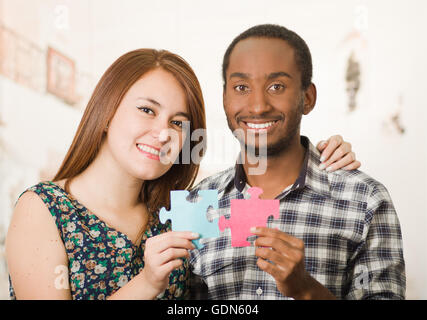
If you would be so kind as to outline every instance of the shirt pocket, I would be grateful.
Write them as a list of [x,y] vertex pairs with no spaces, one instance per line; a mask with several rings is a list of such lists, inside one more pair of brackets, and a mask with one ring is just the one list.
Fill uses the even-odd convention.
[[207,277],[212,276],[219,273],[220,272],[224,272],[230,267],[233,265],[233,261],[228,261],[218,260],[211,264],[211,266],[206,268],[205,269],[200,275],[203,277]]

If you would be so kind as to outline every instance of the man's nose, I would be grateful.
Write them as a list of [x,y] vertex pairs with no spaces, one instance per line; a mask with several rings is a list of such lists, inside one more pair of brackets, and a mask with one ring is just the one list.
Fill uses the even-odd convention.
[[263,114],[269,111],[270,111],[271,107],[266,96],[266,93],[261,89],[257,90],[254,90],[250,98],[249,103],[249,109],[250,113],[257,115]]

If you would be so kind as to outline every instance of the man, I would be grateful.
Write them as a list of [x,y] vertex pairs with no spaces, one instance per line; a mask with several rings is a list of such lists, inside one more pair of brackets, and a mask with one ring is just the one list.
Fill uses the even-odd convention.
[[251,164],[245,151],[240,154],[244,159],[234,167],[204,180],[191,193],[193,198],[197,198],[197,191],[203,189],[218,189],[220,199],[217,215],[230,218],[230,200],[248,198],[248,188],[256,186],[263,189],[262,199],[278,199],[280,203],[280,219],[269,220],[268,227],[257,227],[249,240],[255,240],[252,247],[232,247],[230,230],[226,228],[219,238],[207,240],[202,249],[191,251],[190,263],[195,274],[200,276],[207,285],[210,299],[405,299],[405,272],[400,225],[390,197],[384,186],[360,171],[327,171],[319,169],[320,155],[308,138],[300,135],[300,123],[302,116],[311,113],[316,101],[316,86],[311,82],[312,72],[311,54],[304,40],[292,31],[278,25],[260,25],[249,29],[233,40],[225,54],[223,64],[224,93],[223,100],[229,126],[232,131],[239,130],[245,134],[238,136],[244,151],[252,146],[260,153],[262,149],[261,134],[267,134],[266,172],[260,175],[248,174]]

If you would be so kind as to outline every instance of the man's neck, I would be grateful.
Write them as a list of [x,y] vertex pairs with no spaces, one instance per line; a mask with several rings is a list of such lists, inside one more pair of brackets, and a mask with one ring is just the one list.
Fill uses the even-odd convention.
[[269,199],[273,199],[279,195],[285,188],[293,184],[299,176],[304,161],[305,149],[300,141],[300,137],[299,134],[290,146],[285,150],[282,153],[275,156],[268,156],[266,160],[267,160],[266,170],[264,174],[258,175],[248,175],[249,168],[256,166],[248,163],[247,158],[243,165],[243,166],[247,179],[247,183],[251,186],[259,187],[263,189],[263,193],[259,198]]

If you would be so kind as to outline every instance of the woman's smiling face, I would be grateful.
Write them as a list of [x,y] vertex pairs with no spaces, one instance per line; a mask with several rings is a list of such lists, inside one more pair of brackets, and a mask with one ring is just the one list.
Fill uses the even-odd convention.
[[[187,101],[184,89],[172,74],[161,68],[157,68],[148,72],[132,85],[123,98],[116,112],[109,125],[106,138],[106,146],[116,163],[130,175],[141,180],[153,180],[165,174],[171,167],[183,145],[187,134],[185,122],[189,121]],[[166,150],[166,154],[161,154],[161,150]]]

